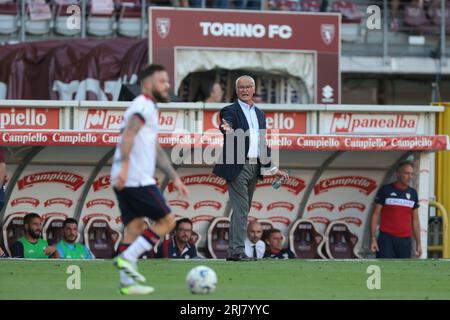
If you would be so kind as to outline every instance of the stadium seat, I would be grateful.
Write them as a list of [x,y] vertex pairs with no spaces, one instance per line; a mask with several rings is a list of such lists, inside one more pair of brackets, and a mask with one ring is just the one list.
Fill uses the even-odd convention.
[[55,23],[54,28],[55,32],[61,35],[68,36],[74,36],[80,33],[82,28],[78,29],[74,28],[75,29],[69,28],[67,23],[69,18],[71,15],[70,11],[68,14],[67,9],[72,5],[68,4],[56,4],[55,11]]
[[27,212],[21,212],[19,213],[15,213],[8,215],[3,225],[3,239],[5,248],[8,252],[9,256],[11,256],[11,250],[12,246],[24,233],[24,224],[23,219]]
[[[43,225],[42,234],[43,232],[43,238],[47,241],[49,245],[53,245],[60,241],[63,237],[63,223],[66,219],[66,217],[61,215],[62,216],[52,216],[47,219],[46,220]],[[80,239],[80,234],[78,232],[77,241],[81,240]]]
[[360,11],[356,4],[352,2],[348,1],[334,1],[331,6],[331,11],[334,12],[341,13],[342,17],[342,22],[345,23],[360,23],[364,17],[364,13]]
[[25,23],[25,29],[28,34],[37,35],[44,35],[49,33],[51,25],[52,19],[52,14],[49,5],[43,0],[35,0],[26,5],[27,17]]
[[306,219],[299,219],[294,223],[290,229],[289,234],[289,246],[290,250],[296,254],[297,258],[302,259],[326,259],[326,257],[322,254],[321,249],[323,244],[325,240],[324,236],[317,231],[314,225],[313,221]]
[[92,253],[97,259],[108,259],[114,257],[117,250],[119,244],[122,238],[121,234],[115,230],[111,228],[110,224],[107,218],[99,216],[94,216],[89,219],[84,228],[84,243]]
[[133,2],[123,2],[121,6],[118,21],[118,25],[117,30],[120,35],[128,37],[136,37],[140,36],[141,30],[141,6]]
[[408,28],[411,31],[419,33],[434,33],[438,32],[438,28],[429,21],[426,16],[425,12],[423,8],[416,5],[410,5],[405,7],[404,12],[404,17],[403,22],[404,26]]
[[320,12],[321,2],[320,0],[302,0],[300,5],[301,9],[301,11],[310,12]]
[[207,247],[210,254],[212,258],[217,259],[224,259],[227,257],[227,253],[229,245],[229,233],[230,219],[227,217],[218,217],[212,221],[208,229],[207,234]]
[[89,12],[87,20],[87,33],[95,36],[104,37],[112,35],[114,31],[115,18],[114,11],[115,11],[114,6],[112,0],[91,0]]
[[358,237],[351,232],[347,223],[343,221],[332,221],[328,226],[325,232],[325,249],[327,254],[330,259],[348,259],[361,258],[356,252],[356,245],[358,241]]
[[[431,12],[431,15],[433,24],[437,26],[436,31],[440,31],[441,21],[441,12],[440,8],[433,8]],[[450,2],[447,2],[446,5],[445,14],[445,18],[446,32],[449,33],[450,31]]]
[[10,34],[14,33],[18,30],[19,24],[19,12],[18,8],[17,3],[12,2],[10,3],[0,3],[0,34]]

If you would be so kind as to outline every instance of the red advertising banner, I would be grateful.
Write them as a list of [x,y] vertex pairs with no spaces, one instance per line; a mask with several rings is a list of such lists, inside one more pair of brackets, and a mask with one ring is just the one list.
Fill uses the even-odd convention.
[[[270,112],[265,112],[267,132],[271,133],[272,130],[276,130],[278,134],[288,134],[292,135],[305,134],[307,133],[306,120],[306,112],[286,112],[282,111],[278,112],[268,111]],[[220,118],[219,117],[220,110],[215,111],[204,111],[203,116],[203,131],[211,130],[215,130],[219,131]]]
[[283,12],[253,12],[226,10],[200,10],[165,8],[151,7],[149,13],[149,35],[150,61],[156,63],[163,64],[168,70],[174,84],[175,74],[175,52],[177,47],[201,49],[234,49],[254,51],[270,50],[274,51],[315,53],[316,59],[316,66],[315,101],[320,104],[325,103],[331,104],[340,103],[340,73],[339,69],[340,47],[340,15],[331,13],[321,14],[317,13]]
[[60,129],[60,108],[13,108],[0,108],[0,129]]
[[[268,144],[273,148],[300,150],[319,150],[366,151],[389,151],[412,150],[445,150],[449,148],[448,136],[444,135],[424,136],[420,135],[416,136],[350,136],[316,135],[273,135],[267,137]],[[116,146],[119,136],[118,132],[61,131],[32,131],[16,130],[4,131],[0,130],[0,145],[9,146],[37,145],[44,146]],[[196,147],[216,146],[220,147],[222,143],[221,139],[210,139],[211,135],[193,134],[166,134],[159,134],[159,142],[162,146],[169,147],[177,146]]]

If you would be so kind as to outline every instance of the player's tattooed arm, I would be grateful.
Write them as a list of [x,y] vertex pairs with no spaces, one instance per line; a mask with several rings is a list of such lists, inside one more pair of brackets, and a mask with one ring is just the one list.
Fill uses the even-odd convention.
[[139,131],[144,124],[143,120],[139,115],[134,115],[129,121],[123,133],[122,140],[120,148],[121,154],[121,162],[128,162],[134,140]]
[[163,171],[172,181],[176,180],[178,177],[178,175],[174,169],[169,158],[168,157],[166,153],[163,149],[159,143],[158,143],[156,148],[157,154],[157,167]]
[[157,155],[157,160],[156,164],[172,181],[174,186],[178,192],[181,197],[186,197],[189,195],[189,191],[176,172],[173,167],[169,158],[159,143],[158,143],[156,147]]

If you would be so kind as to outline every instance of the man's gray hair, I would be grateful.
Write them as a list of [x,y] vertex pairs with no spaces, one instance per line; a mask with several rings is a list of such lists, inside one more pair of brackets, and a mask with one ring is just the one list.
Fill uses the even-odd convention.
[[238,82],[242,79],[247,78],[251,80],[254,88],[255,86],[255,81],[251,76],[247,75],[243,75],[239,77],[236,80],[235,84],[235,88],[237,88],[238,84]]

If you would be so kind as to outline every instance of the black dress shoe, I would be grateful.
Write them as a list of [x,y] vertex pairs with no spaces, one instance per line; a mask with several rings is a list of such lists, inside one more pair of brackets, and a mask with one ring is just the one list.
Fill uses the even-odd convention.
[[255,261],[258,259],[249,257],[243,253],[239,254],[233,255],[227,257],[226,260],[227,261]]

